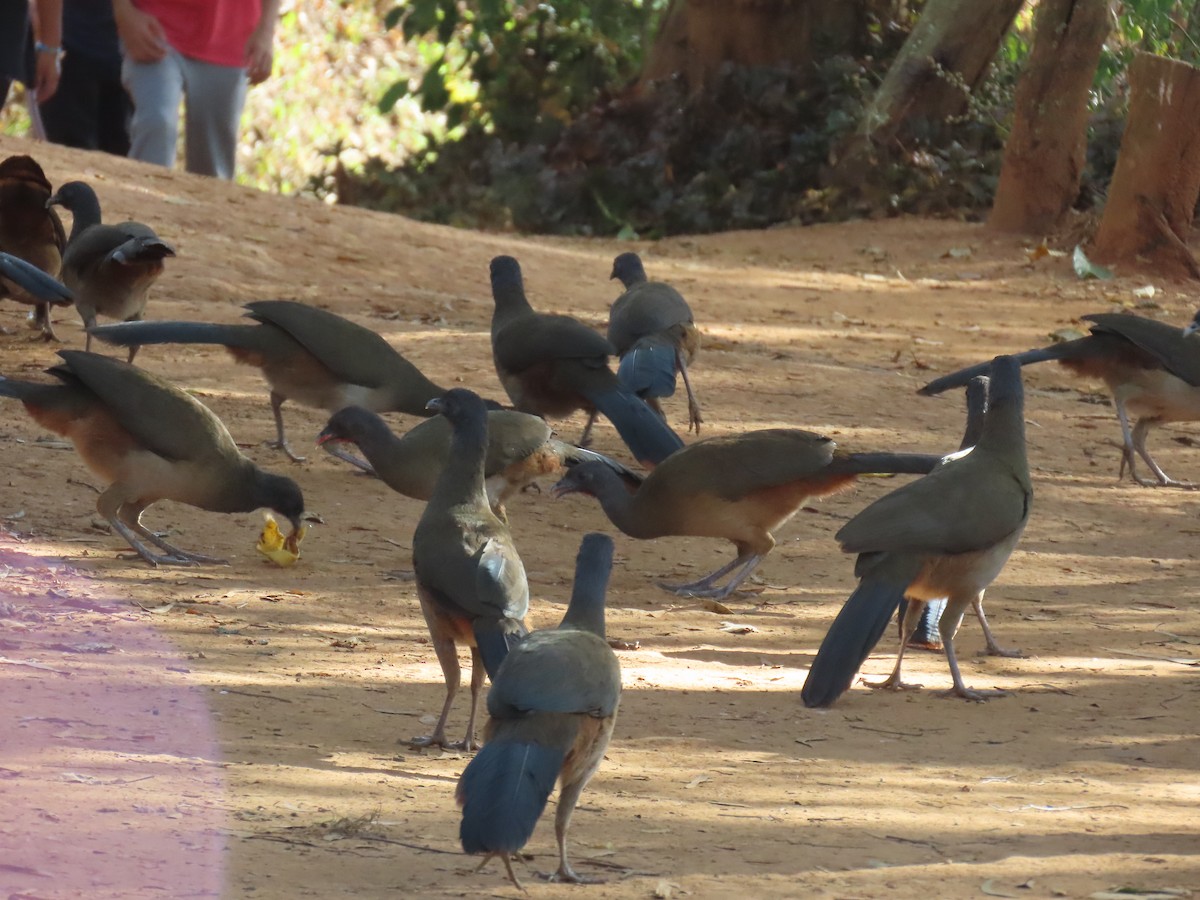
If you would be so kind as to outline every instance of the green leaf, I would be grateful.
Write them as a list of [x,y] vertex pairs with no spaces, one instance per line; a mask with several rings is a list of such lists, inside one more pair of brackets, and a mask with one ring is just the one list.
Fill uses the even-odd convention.
[[384,25],[385,29],[389,30],[397,26],[404,12],[404,6],[396,6],[387,12],[384,18]]
[[397,102],[409,94],[409,85],[407,80],[400,80],[391,85],[385,92],[378,102],[379,111],[385,114],[391,112]]
[[1074,250],[1072,259],[1074,271],[1079,278],[1084,280],[1094,278],[1101,280],[1110,280],[1115,277],[1112,271],[1090,261],[1085,254],[1081,245],[1077,245]]
[[432,31],[437,26],[439,19],[439,5],[438,0],[415,0],[410,6],[410,11],[403,24],[403,33],[406,40],[413,40]]
[[450,94],[440,70],[440,63],[430,67],[424,75],[416,92],[421,96],[421,106],[423,110],[433,112],[442,111],[450,101]]

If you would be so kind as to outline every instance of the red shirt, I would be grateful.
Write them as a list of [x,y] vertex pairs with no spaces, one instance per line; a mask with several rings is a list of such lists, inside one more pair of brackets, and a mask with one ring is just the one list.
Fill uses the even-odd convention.
[[172,47],[183,56],[221,65],[243,67],[246,62],[246,43],[261,17],[261,0],[136,0],[135,5],[141,10],[152,15],[159,20]]

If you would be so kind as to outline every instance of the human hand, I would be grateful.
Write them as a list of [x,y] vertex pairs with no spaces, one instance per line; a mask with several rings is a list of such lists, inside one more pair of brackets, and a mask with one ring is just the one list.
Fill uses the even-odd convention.
[[247,74],[251,84],[258,84],[264,82],[271,75],[273,64],[273,27],[264,28],[260,26],[251,35],[247,42],[245,50],[245,59]]
[[38,103],[44,103],[51,99],[58,89],[61,73],[58,52],[39,52],[36,56],[35,87],[35,95]]
[[159,61],[165,57],[168,45],[165,33],[160,22],[153,16],[138,9],[128,0],[119,0],[112,5],[119,36],[124,46],[126,55],[136,62],[150,63]]

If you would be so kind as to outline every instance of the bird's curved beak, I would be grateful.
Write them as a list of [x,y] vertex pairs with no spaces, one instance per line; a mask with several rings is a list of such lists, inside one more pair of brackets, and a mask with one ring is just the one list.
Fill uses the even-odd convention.
[[1200,331],[1200,321],[1194,321],[1185,326],[1182,333],[1184,337],[1188,337]]
[[318,435],[316,441],[316,446],[322,446],[329,442],[341,442],[345,439],[338,437],[327,429],[323,429]]
[[59,195],[56,193],[50,196],[45,202],[44,207],[48,209],[56,205],[61,205],[62,201]]
[[578,492],[580,489],[568,476],[561,479],[550,488],[550,494],[557,499],[572,493]]
[[425,407],[428,410],[439,413],[443,410],[443,399],[440,397],[435,397],[428,401]]
[[619,278],[615,265],[614,266],[610,274],[610,280],[614,280]]

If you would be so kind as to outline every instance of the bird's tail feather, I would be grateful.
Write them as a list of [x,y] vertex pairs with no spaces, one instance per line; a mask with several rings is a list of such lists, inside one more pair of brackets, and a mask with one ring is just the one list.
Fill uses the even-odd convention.
[[942,455],[926,454],[879,452],[859,452],[834,457],[827,468],[829,473],[850,474],[928,474],[942,461]]
[[134,237],[114,249],[111,254],[111,258],[117,262],[125,265],[138,263],[158,261],[176,255],[174,249],[162,239],[142,237]]
[[20,287],[35,299],[57,305],[69,305],[73,299],[73,294],[66,286],[36,266],[19,257],[0,252],[0,274]]
[[509,619],[494,619],[476,618],[472,624],[473,634],[488,676],[493,679],[509,651],[527,636],[528,632],[523,623]]
[[886,629],[892,615],[903,598],[907,585],[864,578],[840,610],[823,640],[801,692],[803,703],[809,707],[826,707],[831,705],[850,687],[857,672]]
[[659,335],[649,335],[637,341],[620,360],[617,376],[622,386],[641,397],[663,398],[673,395],[676,389],[676,350],[674,345]]
[[219,324],[173,321],[149,321],[110,324],[92,327],[89,332],[103,342],[119,346],[137,346],[145,344],[182,343],[187,344],[214,344],[249,349],[257,349],[262,341],[261,325]]
[[627,446],[639,462],[656,465],[684,446],[680,437],[638,397],[630,391],[615,384],[610,387],[589,392],[586,396],[599,412],[610,420]]
[[465,769],[457,785],[456,798],[463,811],[460,832],[461,845],[466,853],[512,853],[523,847],[532,833],[561,770],[567,752],[574,741],[570,731],[579,727],[570,715],[535,713],[522,719],[502,722]]
[[[1089,355],[1089,348],[1097,346],[1097,342],[1091,338],[1086,337],[1012,355],[1021,366],[1051,360],[1080,358]],[[950,389],[965,386],[973,377],[990,374],[993,363],[989,361],[962,369],[933,380],[918,390],[919,395],[935,395]]]

